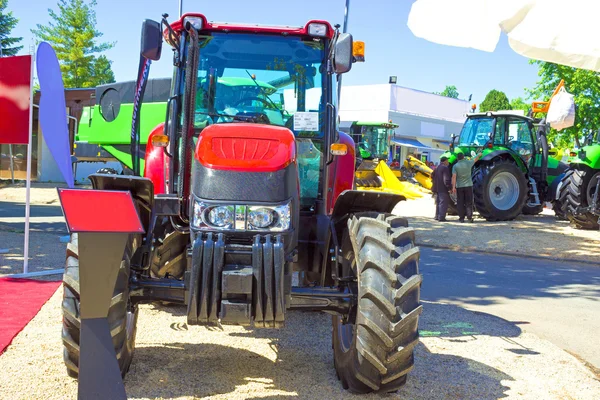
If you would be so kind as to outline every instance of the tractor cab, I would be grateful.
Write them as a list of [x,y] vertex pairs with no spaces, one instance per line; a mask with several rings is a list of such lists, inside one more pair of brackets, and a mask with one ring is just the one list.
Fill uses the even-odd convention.
[[[478,152],[483,149],[485,155],[493,151],[501,149],[509,150],[514,156],[516,162],[520,165],[524,172],[531,167],[536,159],[536,138],[534,132],[533,120],[529,118],[515,114],[500,113],[482,113],[469,115],[461,131],[455,151],[470,155],[472,151]],[[454,165],[454,160],[450,161]]]
[[357,121],[352,122],[348,130],[359,151],[357,157],[363,160],[387,160],[389,153],[390,142],[395,130],[399,125],[390,122],[386,123],[378,122],[368,122]]

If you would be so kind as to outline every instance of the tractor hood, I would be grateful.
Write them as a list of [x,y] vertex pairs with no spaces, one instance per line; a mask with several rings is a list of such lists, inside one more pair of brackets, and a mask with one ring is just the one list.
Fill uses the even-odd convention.
[[244,172],[273,172],[284,169],[289,165],[296,163],[296,149],[294,135],[289,129],[277,126],[257,124],[240,123],[213,124],[202,130],[195,151],[195,158],[203,166],[210,169]]

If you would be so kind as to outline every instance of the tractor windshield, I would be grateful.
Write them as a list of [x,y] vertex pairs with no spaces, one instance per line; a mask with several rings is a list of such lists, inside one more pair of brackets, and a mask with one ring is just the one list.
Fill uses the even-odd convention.
[[380,159],[387,158],[389,152],[389,148],[392,129],[374,126],[366,126],[362,128],[363,131],[358,145],[362,158],[378,158]]
[[298,137],[322,138],[324,133],[325,101],[322,88],[322,61],[324,57],[324,41],[319,39],[305,40],[301,38],[278,36],[215,33],[210,36],[200,37],[200,48],[197,84],[195,126],[199,128],[215,123],[242,122],[254,122],[289,127]]
[[468,118],[463,127],[460,136],[458,146],[484,146],[490,139],[492,132],[494,122],[494,118],[489,118],[486,117],[482,118]]
[[236,122],[260,123],[288,127],[296,136],[302,207],[311,207],[320,196],[319,190],[323,167],[323,155],[324,137],[327,126],[326,105],[331,94],[327,92],[328,75],[326,71],[326,39],[271,35],[214,33],[209,36],[201,36],[195,102],[195,128],[198,133],[207,125]]

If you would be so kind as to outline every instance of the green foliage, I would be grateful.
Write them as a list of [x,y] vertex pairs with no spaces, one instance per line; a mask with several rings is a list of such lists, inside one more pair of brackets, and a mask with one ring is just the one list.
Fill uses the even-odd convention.
[[482,112],[493,111],[506,110],[510,110],[512,109],[508,99],[504,92],[493,89],[487,94],[483,102],[479,106],[479,111]]
[[447,85],[444,90],[440,93],[434,93],[436,94],[447,97],[454,98],[458,98],[459,94],[457,90],[456,86],[452,85]]
[[52,45],[60,62],[65,88],[77,88],[94,87],[102,84],[111,83],[115,81],[110,61],[103,55],[96,55],[114,47],[114,43],[101,43],[97,40],[103,35],[96,28],[96,15],[94,9],[96,1],[92,0],[87,3],[82,0],[58,0],[58,13],[53,10],[48,9],[51,21],[47,26],[37,25],[37,29],[33,29],[32,33],[41,41],[46,41]]
[[565,80],[565,87],[568,92],[574,95],[576,106],[575,126],[558,132],[552,129],[549,135],[549,139],[559,146],[571,147],[578,144],[584,137],[600,128],[600,114],[599,110],[600,98],[600,73],[536,60],[531,60],[532,64],[538,65],[538,74],[540,78],[535,87],[528,91],[531,99],[539,101],[548,101],[561,79]]
[[523,110],[525,113],[526,116],[531,108],[531,104],[524,101],[524,99],[520,97],[519,97],[512,99],[510,102],[510,108],[513,110]]
[[11,37],[9,33],[14,29],[18,22],[17,18],[13,17],[12,12],[6,12],[4,11],[8,5],[8,0],[0,0],[0,47],[2,52],[2,56],[14,56],[24,47],[15,45],[22,41],[22,37]]

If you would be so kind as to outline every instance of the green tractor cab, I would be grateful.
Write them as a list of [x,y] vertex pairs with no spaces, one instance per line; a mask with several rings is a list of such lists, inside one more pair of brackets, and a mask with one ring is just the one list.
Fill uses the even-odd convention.
[[[564,173],[569,166],[548,156],[548,146],[546,137],[547,125],[544,120],[537,120],[510,112],[500,111],[494,112],[468,114],[467,118],[459,137],[453,137],[450,151],[443,154],[449,161],[452,167],[456,162],[458,152],[468,157],[482,150],[482,157],[473,167],[472,175],[475,207],[481,216],[490,221],[502,221],[515,219],[520,213],[529,214],[537,214],[542,211],[544,202],[553,201],[559,181],[555,179]],[[555,209],[560,214],[560,208],[556,204]]]
[[563,210],[568,218],[574,226],[580,229],[590,229],[595,230],[599,229],[600,206],[599,202],[600,198],[600,185],[597,183],[600,179],[600,131],[589,135],[586,140],[584,147],[570,157],[569,169],[564,176],[559,184],[557,197],[563,206]]

